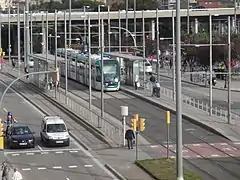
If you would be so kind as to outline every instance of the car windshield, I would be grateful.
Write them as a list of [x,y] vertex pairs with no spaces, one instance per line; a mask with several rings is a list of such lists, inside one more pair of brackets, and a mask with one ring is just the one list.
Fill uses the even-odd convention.
[[48,124],[47,127],[47,132],[51,133],[60,132],[66,132],[66,128],[64,124]]
[[30,129],[26,126],[24,127],[14,127],[12,133],[14,135],[18,135],[31,134],[31,133]]

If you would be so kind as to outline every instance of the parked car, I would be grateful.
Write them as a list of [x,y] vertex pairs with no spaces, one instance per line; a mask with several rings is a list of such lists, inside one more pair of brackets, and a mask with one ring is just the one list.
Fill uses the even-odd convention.
[[6,134],[7,144],[9,148],[18,148],[25,147],[34,148],[35,146],[35,141],[34,132],[32,132],[28,126],[23,124],[13,124],[9,126],[8,126],[6,130]]

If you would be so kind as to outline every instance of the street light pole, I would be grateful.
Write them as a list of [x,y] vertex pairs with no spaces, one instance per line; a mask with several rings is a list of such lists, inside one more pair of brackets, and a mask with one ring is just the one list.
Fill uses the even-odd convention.
[[234,2],[234,32],[237,33],[237,11],[236,13],[237,9],[237,4],[236,0]]
[[[134,0],[134,8],[133,6],[134,12],[134,33],[135,37],[137,37],[136,34],[136,30],[137,32],[136,27],[136,0]],[[136,53],[136,50],[135,51]]]
[[[68,104],[68,68],[67,53],[67,48],[66,50],[67,46],[67,24],[66,15],[66,11],[64,11],[64,38],[65,54],[65,103]],[[56,55],[56,52],[55,53]]]
[[90,26],[91,26],[90,16],[88,16],[88,53],[89,67],[88,65],[89,69],[89,78],[88,76],[89,80],[89,109],[91,112],[92,108],[92,89],[91,74],[91,30]]
[[[129,4],[128,0],[126,0],[126,6],[125,4],[126,8],[126,29],[128,29],[128,8],[129,10],[128,5]],[[126,46],[128,46],[128,41],[126,41]],[[126,48],[126,52],[128,52],[128,48]],[[127,35],[127,37],[128,37],[128,36]]]
[[33,52],[33,27],[32,14],[32,10],[30,13],[30,36],[31,34],[30,43],[30,53],[32,56]]
[[119,52],[121,52],[121,12],[119,9],[118,16],[119,20],[118,24],[119,26]]
[[212,97],[212,73],[213,73],[212,70],[212,16],[213,15],[209,14],[209,32],[210,38],[209,36],[210,42],[209,40],[210,44],[210,49],[209,47],[210,53],[209,51],[210,55],[209,53],[210,59],[210,70],[209,85],[210,83],[209,90],[209,105],[210,103],[209,111],[209,115],[212,116],[212,104],[213,106]]
[[71,9],[72,3],[72,2],[73,1],[69,0],[69,49],[71,46],[71,38],[72,40],[71,35],[72,31],[71,26],[71,11],[72,7]]
[[26,9],[26,66],[28,70],[29,68],[29,59],[30,45],[29,38],[30,40],[29,29],[29,1],[27,0],[25,1]]
[[[111,24],[109,23],[111,23],[110,18],[110,6],[108,6],[108,31],[109,32],[110,32],[110,28]],[[110,46],[111,42],[111,38],[110,33],[109,33],[108,33],[108,48],[108,52],[111,52],[111,44]]]
[[45,32],[46,36],[45,34],[46,38],[45,40],[46,44],[46,60],[48,60],[48,52],[49,54],[48,49],[48,12],[46,12],[46,34]]
[[176,52],[175,46],[176,48],[175,41],[175,20],[174,11],[172,11],[172,30],[173,48],[172,46],[173,50],[172,48],[173,54],[172,62],[173,64],[173,101],[177,100],[176,99],[175,94],[176,96],[176,68],[175,64],[176,66],[175,53],[176,55],[175,50]]
[[[56,70],[58,66],[57,61],[57,10],[55,10],[54,18],[55,22],[55,54],[54,52],[55,56],[55,62],[54,65],[55,63],[55,68]],[[55,87],[55,99],[57,96],[57,87],[58,83],[56,80]]]
[[190,23],[189,10],[190,6],[189,8],[190,4],[190,0],[187,0],[187,34],[191,33],[190,32]]
[[231,60],[231,23],[230,16],[228,16],[228,124],[232,123],[231,122],[231,63],[232,65]]
[[177,180],[184,180],[183,175],[183,164],[182,149],[183,151],[182,142],[182,97],[181,99],[182,93],[181,74],[181,27],[180,0],[177,0],[176,3],[176,122],[177,120],[176,127],[177,140],[176,145],[176,150],[177,172]]
[[101,27],[100,14],[100,10],[101,6],[99,4],[98,6],[98,30],[99,44],[99,49],[101,46]]
[[27,67],[26,58],[27,60],[26,55],[26,46],[27,48],[26,41],[26,17],[25,10],[26,12],[26,8],[24,5],[24,11],[23,15],[24,21],[24,67],[25,69]]
[[143,77],[143,81],[144,95],[145,93],[145,83],[146,79],[145,68],[145,57],[146,59],[145,50],[145,45],[146,47],[145,38],[145,22],[144,13],[144,9],[142,12],[142,31],[143,45],[143,74],[144,72]]
[[160,55],[159,50],[160,52],[159,47],[159,22],[158,9],[156,9],[156,19],[157,33],[157,40],[156,38],[157,44],[157,49],[156,47],[157,53],[157,82],[160,83],[159,78],[160,78],[159,75],[160,77],[159,70],[160,67],[159,66],[160,61],[159,63],[159,57]]
[[17,30],[18,38],[18,42],[17,40],[18,44],[18,76],[20,76],[20,67],[21,55],[20,42],[21,38],[20,33],[20,8],[18,3],[18,10],[17,8],[18,16]]
[[8,2],[8,50],[9,60],[9,64],[11,61],[11,29],[10,25],[11,27],[10,18],[10,0]]
[[101,118],[105,117],[104,116],[104,84],[105,86],[104,81],[104,61],[103,57],[104,49],[104,23],[102,18],[101,20],[101,37],[100,35],[101,39],[101,70],[102,68],[101,75]]

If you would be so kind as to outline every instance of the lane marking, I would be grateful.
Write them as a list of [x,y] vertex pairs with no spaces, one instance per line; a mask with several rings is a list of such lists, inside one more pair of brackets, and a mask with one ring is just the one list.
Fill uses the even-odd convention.
[[225,145],[229,145],[226,143],[221,143],[219,144],[224,146]]
[[61,151],[54,152],[57,154],[61,154],[65,152],[62,151]]
[[214,143],[210,143],[211,146],[215,146],[215,144]]
[[184,150],[181,152],[185,153],[189,152],[189,150]]
[[79,151],[75,150],[72,150],[68,152],[72,153],[77,153]]
[[149,147],[154,148],[158,147],[158,145],[152,145]]
[[26,153],[26,155],[34,155],[36,153]]
[[236,142],[233,144],[238,145],[240,144],[240,142]]
[[53,169],[61,169],[63,167],[59,166],[54,166]]
[[67,167],[71,168],[77,168],[79,166],[73,165]]
[[21,154],[12,154],[12,156],[19,156]]
[[68,178],[66,178],[66,180],[71,180]]
[[194,146],[201,146],[201,144],[191,144]]
[[212,157],[219,157],[221,155],[214,154],[212,155],[210,156]]
[[48,168],[44,167],[39,167],[38,170],[46,170]]
[[194,128],[189,128],[185,129],[185,131],[196,131],[196,129]]
[[200,158],[202,156],[198,155],[197,154],[197,158]]
[[8,112],[6,108],[3,108],[3,110],[7,113]]
[[37,145],[38,148],[41,152],[43,150],[41,146],[39,145]]
[[49,152],[41,152],[42,156],[44,154],[49,154]]
[[93,167],[93,165],[84,165],[84,167]]
[[32,169],[30,168],[22,168],[22,171],[30,171]]

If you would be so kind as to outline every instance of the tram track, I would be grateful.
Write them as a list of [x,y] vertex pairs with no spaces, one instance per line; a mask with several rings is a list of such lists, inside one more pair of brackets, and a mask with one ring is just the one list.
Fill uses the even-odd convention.
[[[186,145],[183,145],[183,147],[195,154],[202,159],[203,159],[208,162],[214,166],[218,166],[222,171],[226,172],[232,176],[238,179],[240,179],[240,175],[230,170],[223,165],[215,158],[214,157],[210,158],[203,155],[195,150],[191,148]],[[208,141],[193,134],[190,135],[197,139],[203,143],[207,144],[208,146],[225,155],[226,158],[231,158],[239,167],[240,169],[240,160],[229,153],[228,153],[217,147],[213,145],[215,143],[209,143]],[[212,179],[219,179],[207,171],[205,170],[200,166],[196,164],[191,161],[193,159],[184,157],[184,160],[188,163],[202,172],[208,176]],[[163,143],[159,141],[157,141],[150,137],[145,134],[142,134],[145,139],[152,141],[150,142],[154,142],[164,148],[166,148],[166,144]],[[123,103],[127,103],[124,100],[115,96],[110,92],[105,92],[105,94]],[[70,86],[75,89],[79,88],[78,82],[77,82],[73,80],[69,80],[73,82]],[[220,143],[225,143],[234,148],[237,150],[240,150],[240,148],[229,143],[227,139],[225,139],[225,141]],[[131,97],[133,96],[123,93],[125,92],[118,91],[118,93],[125,96]],[[73,92],[70,89],[70,91],[73,95],[78,97],[81,98],[77,93]],[[92,96],[98,100],[100,100],[98,96],[92,95]],[[110,102],[107,103],[113,107],[114,107],[114,104]],[[170,150],[171,153],[176,154],[175,150]],[[133,101],[130,105],[133,106],[137,107],[134,103]],[[117,118],[119,117],[115,114],[110,114],[113,116]],[[174,144],[177,142],[172,141],[172,144]],[[80,85],[85,86],[85,85],[80,84]],[[88,100],[83,99],[86,101]]]

